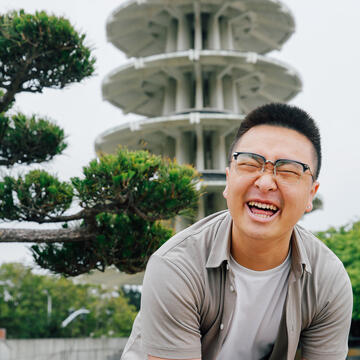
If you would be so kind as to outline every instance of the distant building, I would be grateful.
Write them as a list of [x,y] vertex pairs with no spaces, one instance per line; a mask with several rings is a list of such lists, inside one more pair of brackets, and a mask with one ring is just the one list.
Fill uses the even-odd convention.
[[[109,17],[107,23],[107,38],[132,60],[111,72],[103,81],[103,97],[126,113],[132,113],[145,116],[122,124],[103,133],[96,139],[95,147],[97,152],[110,153],[115,151],[119,144],[124,145],[131,149],[147,149],[154,153],[177,159],[180,164],[187,163],[193,164],[203,176],[206,193],[199,203],[199,218],[226,207],[222,194],[225,184],[225,169],[227,165],[227,150],[244,115],[257,106],[269,102],[288,102],[302,89],[299,75],[287,65],[262,55],[275,49],[279,49],[294,31],[294,22],[292,14],[283,4],[275,0],[129,0],[123,2]],[[178,224],[179,229],[186,224]]]

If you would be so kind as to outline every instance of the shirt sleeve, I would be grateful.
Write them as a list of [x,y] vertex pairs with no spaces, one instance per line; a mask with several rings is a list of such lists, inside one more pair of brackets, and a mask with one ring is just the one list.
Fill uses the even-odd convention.
[[143,284],[141,306],[141,313],[142,321],[141,332],[142,344],[144,352],[156,357],[174,359],[186,359],[201,358],[201,353],[200,317],[199,312],[199,288],[195,285],[200,283],[196,278],[197,274],[192,274],[181,269],[174,262],[157,255],[153,255],[148,263]]
[[147,360],[148,358],[147,354],[144,353],[141,343],[141,316],[139,312],[134,321],[131,334],[126,344],[121,357],[120,360]]
[[342,266],[337,273],[327,283],[330,290],[328,299],[321,310],[316,314],[310,326],[301,333],[301,340],[302,358],[309,360],[337,360],[346,359],[348,351],[348,339],[352,315],[353,298],[350,280],[344,268]]

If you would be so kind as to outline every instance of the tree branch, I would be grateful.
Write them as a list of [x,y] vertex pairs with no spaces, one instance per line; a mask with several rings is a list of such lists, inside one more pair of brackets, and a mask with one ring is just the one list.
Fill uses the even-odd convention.
[[22,86],[21,91],[22,92],[38,93],[42,91],[40,89],[38,90],[33,90],[30,88],[23,88]]
[[138,208],[135,206],[131,206],[131,207],[138,216],[144,220],[152,222],[158,220],[162,220],[163,218],[162,216],[152,217],[147,215]]
[[133,204],[129,206],[130,209],[134,211],[136,215],[137,215],[144,220],[152,222],[160,220],[167,220],[172,217],[178,215],[181,210],[184,208],[180,206],[180,205],[173,209],[172,209],[170,213],[164,214],[158,214],[155,216],[150,216],[145,213],[138,208],[138,207]]
[[[34,58],[34,56],[31,56],[30,58],[25,61],[26,62],[20,65],[22,65],[21,69],[17,72],[16,76],[11,83],[10,87],[8,88],[6,93],[0,98],[0,113],[4,111],[8,106],[15,98],[15,95],[20,92],[21,92],[21,87],[24,82],[26,82],[26,73]],[[35,58],[37,55],[36,53]]]
[[15,162],[16,164],[16,161],[6,160],[0,160],[0,166],[6,166],[8,167],[14,164]]
[[87,241],[95,239],[95,235],[86,231],[82,229],[51,229],[53,230],[45,229],[36,230],[34,229],[0,229],[0,243],[41,243],[71,242],[76,242]]
[[20,71],[17,76],[12,83],[10,88],[7,91],[0,99],[0,113],[5,111],[5,110],[9,105],[15,98],[15,96],[19,91],[23,82],[25,74],[25,71]]
[[76,214],[67,216],[57,216],[51,217],[53,216],[48,216],[48,219],[46,219],[45,218],[44,223],[52,223],[65,222],[69,221],[80,220],[84,218],[85,210],[82,210]]

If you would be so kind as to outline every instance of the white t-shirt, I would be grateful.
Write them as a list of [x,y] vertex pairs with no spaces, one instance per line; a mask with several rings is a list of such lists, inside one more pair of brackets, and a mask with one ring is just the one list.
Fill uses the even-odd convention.
[[234,275],[234,281],[237,294],[236,306],[229,332],[216,360],[227,360],[231,359],[244,360],[259,360],[265,358],[271,353],[278,331],[285,301],[287,290],[291,262],[290,253],[282,264],[275,268],[264,271],[256,271],[248,269],[240,265],[231,256],[230,261],[230,267]]

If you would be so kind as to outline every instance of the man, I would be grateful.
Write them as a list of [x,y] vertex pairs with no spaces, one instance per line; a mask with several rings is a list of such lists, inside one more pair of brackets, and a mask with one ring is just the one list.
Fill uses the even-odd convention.
[[319,187],[318,178],[321,165],[321,151],[319,130],[308,114],[298,108],[282,104],[269,104],[253,110],[242,122],[230,151],[224,194],[229,210],[209,216],[177,234],[154,253],[148,264],[144,280],[141,311],[134,324],[132,334],[124,351],[123,360],[147,359],[152,360],[173,359],[232,360],[293,359],[299,345],[304,360],[345,360],[347,353],[347,343],[352,311],[352,293],[350,281],[341,262],[327,247],[310,233],[296,224],[305,212],[311,211],[313,199]]

